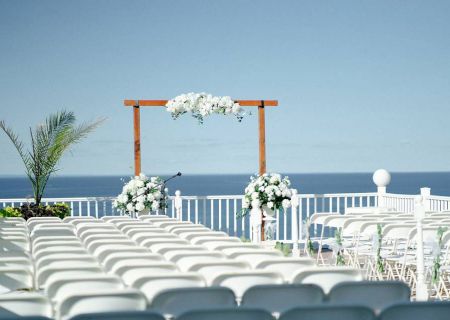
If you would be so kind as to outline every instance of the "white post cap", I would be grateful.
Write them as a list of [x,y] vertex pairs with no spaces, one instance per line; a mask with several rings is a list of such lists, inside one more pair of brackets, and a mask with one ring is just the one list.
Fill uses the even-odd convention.
[[389,172],[387,170],[383,169],[379,169],[375,171],[373,175],[373,181],[376,186],[377,184],[377,187],[385,187],[389,185],[391,181],[391,176]]

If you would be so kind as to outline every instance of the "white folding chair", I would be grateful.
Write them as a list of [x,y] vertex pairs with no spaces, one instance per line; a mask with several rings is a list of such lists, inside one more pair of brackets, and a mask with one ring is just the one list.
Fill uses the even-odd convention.
[[144,247],[148,248],[153,252],[157,252],[155,248],[159,248],[161,244],[164,245],[170,244],[185,245],[189,245],[189,242],[183,239],[177,239],[157,238],[152,238],[141,241],[140,245]]
[[202,275],[205,279],[208,286],[211,286],[214,279],[225,272],[231,272],[250,271],[251,267],[248,263],[244,261],[230,260],[215,260],[217,261],[201,262],[192,263],[187,271],[193,272],[197,272]]
[[29,240],[25,237],[21,236],[3,236],[0,240],[0,253],[11,251],[30,251],[30,244]]
[[179,254],[173,257],[172,257],[171,261],[175,263],[179,267],[181,271],[189,271],[192,266],[198,263],[206,262],[210,262],[225,261],[227,260],[225,255],[224,255],[219,252],[205,252],[203,253],[189,253]]
[[33,276],[32,271],[28,268],[19,269],[16,267],[0,267],[0,294],[12,291],[21,290],[25,289],[28,290],[34,288],[33,281]]
[[349,281],[360,281],[364,280],[363,272],[358,269],[347,267],[317,267],[313,268],[303,269],[296,273],[292,277],[292,283],[313,284],[317,285],[323,289],[326,294],[330,291],[333,286],[339,283]]
[[236,297],[236,299],[239,303],[245,291],[252,287],[257,285],[276,284],[282,284],[284,280],[280,273],[261,270],[252,270],[250,271],[233,271],[223,272],[219,274],[213,279],[211,281],[211,286],[218,286],[227,287],[233,291]]
[[129,216],[123,215],[112,215],[108,216],[102,216],[99,220],[106,222],[117,220],[122,220],[122,221],[126,219],[130,220],[133,219]]
[[65,299],[65,297],[74,293],[88,291],[94,288],[97,290],[120,289],[125,288],[125,285],[119,277],[113,275],[101,274],[82,274],[84,275],[60,276],[52,277],[45,289],[45,293],[52,302],[55,303],[59,302]]
[[173,234],[169,233],[163,233],[145,232],[141,232],[131,236],[132,240],[143,246],[145,246],[146,241],[148,240],[161,239],[171,239],[180,240],[180,238]]
[[212,237],[207,236],[203,237],[198,237],[194,239],[191,241],[193,244],[206,246],[208,247],[220,244],[238,243],[242,243],[242,242],[239,238],[235,237]]
[[257,263],[253,265],[255,269],[259,269],[269,271],[279,272],[283,277],[286,282],[291,282],[292,278],[292,275],[300,271],[301,270],[310,268],[316,266],[316,261],[310,258],[286,257],[280,258],[270,258],[262,260]]
[[155,261],[153,262],[143,262],[124,265],[122,264],[116,264],[115,268],[111,272],[121,277],[124,282],[128,285],[131,285],[138,278],[155,275],[156,274],[177,273],[179,270],[175,264],[169,262],[163,261]]
[[90,221],[94,221],[97,219],[91,216],[72,216],[70,217],[66,217],[62,219],[63,222],[70,223],[74,225],[75,225],[79,222]]
[[80,314],[107,312],[132,311],[145,310],[146,306],[146,301],[144,296],[137,290],[125,288],[127,289],[109,290],[102,291],[93,289],[86,292],[75,292],[56,305],[56,318],[62,320],[66,320]]
[[85,262],[93,264],[98,264],[98,262],[95,258],[90,255],[86,254],[81,254],[59,253],[61,254],[49,255],[38,260],[35,263],[36,270],[39,270],[44,267],[61,267],[75,263],[81,262]]
[[143,261],[141,260],[150,261],[163,261],[163,257],[158,254],[147,252],[148,253],[122,252],[111,253],[103,262],[104,270],[110,271],[116,263],[126,261],[131,263],[135,261]]
[[43,267],[39,270],[37,270],[36,277],[36,287],[45,289],[47,284],[51,282],[53,277],[57,277],[59,275],[66,277],[74,275],[76,276],[80,275],[91,274],[101,274],[104,272],[97,263],[87,262],[80,261],[80,262],[64,266],[53,267],[51,266],[47,267]]
[[0,318],[16,319],[20,319],[20,317],[25,317],[40,316],[50,318],[53,316],[53,310],[48,298],[38,293],[20,292],[22,293],[12,293],[8,294],[0,295]]
[[114,237],[108,237],[100,239],[93,240],[88,243],[86,243],[86,246],[89,252],[97,256],[96,250],[106,245],[110,246],[111,245],[123,246],[124,245],[133,246],[137,246],[137,244],[133,241],[127,237],[118,237],[112,236]]
[[106,260],[111,254],[122,252],[143,253],[149,253],[148,249],[142,247],[125,245],[104,245],[98,248],[97,248],[95,253],[94,254],[100,262],[102,262]]
[[172,273],[163,274],[163,273],[144,276],[136,278],[131,284],[132,287],[137,289],[143,292],[146,297],[148,302],[151,303],[154,297],[160,293],[168,289],[172,289],[190,287],[202,287],[206,286],[205,280],[202,276],[197,273]]

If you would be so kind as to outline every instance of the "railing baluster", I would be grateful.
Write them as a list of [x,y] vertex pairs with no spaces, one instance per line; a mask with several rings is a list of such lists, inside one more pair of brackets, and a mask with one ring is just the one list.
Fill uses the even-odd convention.
[[[235,213],[233,216],[233,235],[236,236],[237,234],[237,218]],[[233,206],[234,212],[235,212],[239,211],[237,209],[237,199],[235,198],[233,202]]]
[[218,205],[219,215],[218,213],[219,221],[218,223],[219,227],[218,225],[219,230],[222,230],[222,201],[220,198],[218,201]]
[[196,197],[195,202],[195,223],[197,224],[199,223],[198,218],[199,218],[198,215],[198,200]]
[[230,206],[229,199],[226,199],[226,231],[229,235],[230,224],[229,226],[230,222]]
[[210,213],[210,217],[211,229],[215,230],[214,229],[214,224],[215,226],[214,221],[214,201],[212,198],[210,201],[210,209],[211,209]]

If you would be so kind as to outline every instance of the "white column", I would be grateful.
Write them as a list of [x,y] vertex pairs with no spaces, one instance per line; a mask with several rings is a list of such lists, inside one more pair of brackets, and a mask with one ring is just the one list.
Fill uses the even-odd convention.
[[378,207],[381,208],[385,208],[387,207],[386,198],[385,200],[386,189],[387,185],[389,185],[391,181],[391,176],[389,172],[387,170],[383,169],[379,169],[374,172],[373,177],[373,182],[377,185],[378,201]]
[[300,256],[299,243],[299,225],[297,215],[297,209],[299,205],[299,200],[298,196],[297,191],[296,189],[292,189],[291,210],[292,217],[291,221],[292,229],[291,228],[292,235],[293,247],[292,251],[292,255],[296,257]]
[[176,214],[176,218],[181,221],[182,219],[182,201],[180,189],[175,192],[174,207],[175,205]]
[[423,243],[423,236],[422,221],[425,216],[425,210],[424,199],[421,195],[415,199],[415,205],[414,210],[415,216],[417,223],[417,254],[416,258],[417,270],[417,276],[416,297],[417,301],[424,301],[428,300],[428,288],[426,283],[425,274],[424,260]]
[[420,193],[423,199],[424,207],[425,207],[425,211],[430,211],[432,210],[431,205],[429,199],[429,198],[431,195],[431,188],[427,187],[423,187],[420,189]]

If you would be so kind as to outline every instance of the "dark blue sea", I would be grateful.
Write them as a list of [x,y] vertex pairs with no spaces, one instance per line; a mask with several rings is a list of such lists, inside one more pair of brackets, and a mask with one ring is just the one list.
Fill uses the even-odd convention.
[[[298,189],[299,193],[312,194],[356,192],[373,192],[377,190],[372,180],[372,173],[329,173],[325,174],[287,174],[291,179],[292,187]],[[124,179],[128,181],[129,177],[113,176],[55,176],[49,180],[45,195],[45,197],[56,197],[115,196],[121,192]],[[243,191],[249,180],[250,174],[240,174],[238,175],[183,175],[168,182],[169,191],[171,195],[177,190],[181,190],[182,195],[236,195],[243,194]],[[392,178],[391,183],[388,187],[388,192],[392,193],[413,194],[418,194],[421,187],[430,187],[432,195],[450,196],[450,172],[429,172],[425,173],[391,173]],[[0,198],[22,198],[32,196],[32,191],[27,177],[0,177]]]

